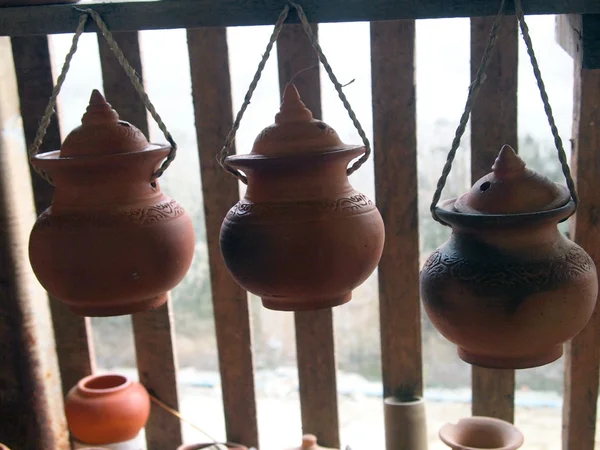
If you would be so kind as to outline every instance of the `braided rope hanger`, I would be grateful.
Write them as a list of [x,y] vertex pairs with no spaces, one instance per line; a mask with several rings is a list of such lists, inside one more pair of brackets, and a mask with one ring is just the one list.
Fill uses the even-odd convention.
[[245,96],[244,101],[237,115],[230,131],[221,150],[217,155],[217,159],[224,170],[235,176],[246,185],[248,178],[238,170],[231,167],[225,160],[229,155],[242,118],[250,102],[261,76],[273,46],[277,40],[291,7],[295,9],[299,17],[302,27],[309,39],[312,46],[317,54],[320,61],[333,84],[359,135],[365,147],[365,152],[347,171],[348,176],[360,168],[368,159],[371,153],[371,145],[364,131],[344,93],[342,84],[339,82],[332,69],[304,12],[301,6],[294,2],[290,2],[283,9],[279,16],[258,68]]
[[[506,0],[501,0],[501,4],[490,33],[490,37],[475,77],[469,88],[466,104],[454,137],[448,156],[431,202],[430,209],[433,219],[443,225],[448,226],[437,214],[436,209],[449,174],[458,148],[473,108],[474,102],[485,79],[485,73],[495,46],[505,6]],[[576,207],[572,214],[576,211],[579,201],[574,182],[571,174],[563,144],[556,125],[552,110],[542,77],[527,24],[526,24],[521,0],[515,0],[515,10],[536,80],[537,84],[554,140],[563,174],[572,199]]]
[[[154,181],[162,175],[176,157],[177,145],[154,106],[145,92],[139,76],[126,59],[120,48],[98,13],[91,9],[82,9],[74,6],[74,9],[82,13],[69,50],[62,67],[61,72],[54,87],[50,98],[39,126],[33,143],[28,152],[30,160],[38,154],[52,117],[55,112],[57,98],[65,81],[73,57],[76,51],[80,37],[83,33],[89,17],[93,18],[112,51],[139,95],[144,105],[158,125],[171,147],[169,154],[162,164],[152,176],[150,180]],[[49,175],[42,170],[33,166],[36,171],[51,184],[53,183]]]

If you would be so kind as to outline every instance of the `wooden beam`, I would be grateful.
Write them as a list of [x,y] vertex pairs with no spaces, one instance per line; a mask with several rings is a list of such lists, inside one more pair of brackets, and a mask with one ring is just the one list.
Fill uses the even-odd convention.
[[[597,125],[600,121],[600,110],[597,105],[600,94],[600,70],[581,69],[581,52],[575,57],[573,140],[571,166],[575,179],[580,201],[577,214],[570,219],[571,233],[573,239],[589,253],[598,268],[600,268],[600,222],[597,215],[600,210],[600,193],[597,187],[597,178],[600,171],[600,130]],[[590,320],[584,330],[566,344],[563,413],[563,450],[584,450],[593,449],[595,444],[600,356],[600,323],[599,302]]]
[[[302,433],[312,433],[318,437],[321,446],[340,448],[336,375],[335,342],[332,309],[321,310],[296,312],[294,316],[295,322],[297,357],[302,424]],[[315,118],[322,118],[319,68],[318,58],[305,33],[300,25],[286,25],[281,32],[277,44],[280,92],[282,95],[286,85],[296,73],[309,67],[314,67],[293,80],[303,101],[312,112]],[[317,26],[312,28],[317,33]]]
[[[502,145],[507,144],[518,149],[517,122],[518,33],[516,16],[508,16],[503,19],[494,53],[488,67],[486,81],[483,85],[473,108],[471,120],[471,177],[473,183],[489,172]],[[514,400],[515,378],[514,370],[494,370],[473,366],[472,371],[472,414],[495,417],[510,422],[514,422]],[[475,76],[489,38],[493,18],[472,18],[471,23],[471,78]]]
[[[53,88],[52,70],[48,38],[45,36],[16,37],[11,39],[14,62],[17,79],[21,114],[25,136],[25,141],[28,148],[32,145],[40,122]],[[63,303],[50,297],[50,305],[54,329],[54,333],[62,383],[63,395],[82,378],[91,374],[94,369],[94,358],[93,354],[90,319],[77,316]],[[53,187],[30,166],[31,181],[36,212],[40,214],[51,205],[54,191]],[[52,118],[40,150],[42,152],[56,150],[62,146],[57,115],[55,114]]]
[[[170,299],[166,304],[157,309],[132,315],[137,365],[140,382],[159,399],[174,409],[178,409],[179,405],[176,374],[177,370],[174,349],[174,329]],[[107,100],[118,113],[121,119],[130,122],[149,137],[148,115],[145,106],[104,38],[99,33],[98,40],[102,71],[104,91]],[[148,448],[170,448],[182,444],[182,432],[180,420],[153,402],[150,418],[146,426],[146,440]],[[143,80],[143,73],[138,34],[137,32],[119,32],[112,35],[129,63]]]
[[55,352],[52,325],[47,297],[35,279],[28,261],[27,245],[29,232],[36,217],[28,172],[28,162],[20,140],[9,131],[18,123],[19,105],[9,40],[1,38],[0,43],[0,314],[0,442],[14,449],[31,450],[68,450],[69,444],[61,392],[56,387],[60,385],[58,365]]
[[199,146],[200,164],[213,302],[227,437],[229,441],[241,443],[249,447],[258,447],[258,433],[250,320],[248,295],[231,277],[222,259],[219,242],[219,234],[222,221],[228,211],[239,199],[238,183],[235,178],[223,171],[215,157],[225,141],[233,122],[227,39],[225,28],[207,28],[187,31],[196,127]]
[[379,266],[379,294],[383,385],[384,397],[394,396],[401,400],[407,400],[423,395],[421,320],[419,289],[419,258],[416,117],[415,78],[415,21],[397,21],[371,23],[371,55],[374,135],[373,135],[376,189],[376,202],[386,226],[386,243]]
[[590,15],[592,14],[582,15],[570,14],[572,15],[561,15],[556,17],[556,38],[561,47],[574,58],[580,61],[581,67],[585,69],[600,69],[600,14]]
[[[146,1],[93,3],[83,1],[77,5],[54,5],[0,8],[0,35],[14,36],[19,35],[71,33],[76,29],[80,13],[75,8],[92,8],[102,16],[111,31],[128,31],[152,29],[190,28],[222,26],[273,25],[288,0],[251,0],[247,1],[231,0],[184,0]],[[401,0],[305,0],[301,2],[309,20],[314,23],[388,20],[486,16],[495,15],[499,4],[498,0],[429,0],[417,1]],[[596,0],[530,0],[525,3],[526,14],[600,14],[600,3]],[[507,8],[508,15],[515,12],[510,1]],[[290,18],[290,22],[298,22],[294,13]],[[98,31],[94,26],[90,25],[89,31]]]

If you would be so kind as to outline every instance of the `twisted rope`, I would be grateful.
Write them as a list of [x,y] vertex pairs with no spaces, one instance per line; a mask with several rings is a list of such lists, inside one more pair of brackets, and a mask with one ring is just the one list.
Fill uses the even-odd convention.
[[[542,77],[538,62],[535,55],[531,38],[528,27],[525,21],[524,13],[521,0],[515,0],[515,7],[521,30],[526,46],[541,97],[554,140],[562,170],[568,188],[571,196],[576,207],[578,206],[579,200],[574,181],[571,174],[564,146],[556,125],[549,99]],[[571,215],[575,213],[576,208]]]
[[[84,13],[80,18],[72,43],[53,91],[37,132],[34,142],[29,151],[30,159],[38,154],[40,146],[47,131],[51,118],[55,111],[57,97],[63,85],[73,57],[77,49],[78,41],[84,30],[88,19],[90,15],[96,23],[105,39],[140,97],[144,105],[158,125],[171,147],[169,154],[157,171],[152,175],[151,180],[155,180],[161,176],[176,157],[177,145],[145,91],[138,75],[126,59],[120,48],[98,13],[91,9],[73,8]],[[46,180],[52,184],[50,177],[43,171],[36,169]]]
[[371,153],[371,147],[368,139],[363,129],[345,95],[343,91],[343,87],[337,79],[331,67],[318,42],[317,37],[313,31],[307,18],[302,8],[299,4],[290,1],[281,12],[262,58],[258,66],[257,70],[246,94],[241,108],[237,115],[233,125],[217,158],[221,166],[227,171],[235,176],[245,184],[247,184],[247,177],[240,172],[227,164],[226,159],[229,155],[237,131],[244,113],[249,105],[253,94],[260,78],[273,46],[277,39],[283,27],[284,22],[289,14],[290,6],[294,7],[300,19],[303,29],[308,37],[311,44],[318,56],[319,60],[323,65],[353,123],[359,134],[365,147],[365,153],[347,170],[347,174],[350,175],[357,170],[369,157]]
[[506,0],[502,0],[490,33],[490,37],[485,50],[474,80],[469,87],[468,94],[464,110],[457,129],[441,175],[438,181],[436,188],[430,207],[430,211],[434,220],[447,227],[448,224],[441,220],[436,213],[435,209],[441,197],[441,194],[444,188],[463,135],[474,105],[475,100],[485,79],[485,74],[496,43],[504,9]]

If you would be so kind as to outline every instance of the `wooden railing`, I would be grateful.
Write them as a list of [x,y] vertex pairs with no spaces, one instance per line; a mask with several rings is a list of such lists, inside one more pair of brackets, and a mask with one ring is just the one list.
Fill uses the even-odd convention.
[[[371,48],[376,200],[387,227],[386,246],[379,267],[379,295],[383,388],[384,395],[423,395],[420,316],[415,80],[415,19],[429,17],[487,16],[496,13],[497,1],[328,1],[306,0],[302,4],[311,22],[371,20]],[[232,124],[232,106],[226,26],[273,24],[285,1],[251,1],[169,0],[93,5],[107,23],[132,66],[143,77],[137,30],[187,27],[193,98],[198,141],[211,281],[227,439],[253,447],[259,444],[251,333],[247,295],[230,277],[220,255],[218,236],[222,218],[239,197],[237,181],[223,174],[214,157]],[[57,378],[51,366],[32,354],[43,339],[54,339],[63,393],[95,369],[89,319],[73,315],[62,303],[29,293],[22,272],[27,272],[24,235],[14,225],[18,212],[11,194],[17,181],[5,141],[0,148],[0,245],[0,347],[7,362],[0,366],[0,439],[20,439],[22,445],[13,450],[62,450],[68,448],[60,402],[39,401],[40,392],[48,392]],[[575,113],[572,163],[582,204],[573,223],[572,235],[600,264],[600,195],[595,183],[600,169],[600,66],[594,56],[600,47],[598,16],[587,16],[562,29],[561,40],[575,59]],[[20,108],[26,144],[31,145],[53,86],[48,34],[74,32],[80,13],[66,5],[0,9],[0,35],[10,36],[19,101],[7,90],[9,74],[3,75],[0,111]],[[323,446],[340,446],[332,310],[295,313],[302,429],[318,435]],[[517,142],[517,79],[518,31],[515,17],[506,16],[486,81],[472,115],[472,179],[488,172],[500,142]],[[563,450],[592,450],[594,445],[600,357],[600,318],[596,312],[585,330],[567,345]],[[156,310],[132,315],[139,378],[149,390],[173,408],[178,408],[171,303]],[[473,368],[473,413],[514,421],[515,372]],[[105,96],[122,116],[148,134],[147,112],[101,36],[99,42]],[[287,24],[278,41],[279,80],[282,87],[296,72],[317,63],[316,56],[299,25]],[[182,440],[180,420],[154,405],[146,433],[149,450],[173,450]],[[526,2],[526,13],[600,14],[600,1],[544,1]],[[321,115],[319,71],[312,71],[296,81],[304,101],[318,119]],[[471,52],[473,77],[488,37],[492,18],[471,18]],[[51,204],[52,188],[32,170],[31,183],[36,212],[40,213]],[[55,150],[62,144],[57,116],[53,117],[41,151]],[[53,322],[53,333],[35,324],[49,313]],[[2,46],[3,72],[11,63],[7,45]],[[34,219],[31,213],[20,221],[26,230]],[[10,345],[20,351],[9,353]]]

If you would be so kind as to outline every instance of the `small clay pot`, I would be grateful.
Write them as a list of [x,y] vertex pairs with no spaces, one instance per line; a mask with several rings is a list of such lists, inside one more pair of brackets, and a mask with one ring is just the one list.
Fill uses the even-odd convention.
[[10,450],[9,447],[8,447],[5,445],[1,443],[0,444],[0,450]]
[[575,206],[567,189],[528,169],[512,148],[504,146],[496,160],[492,172],[476,182],[471,191],[457,199],[445,201],[435,209],[438,216],[452,227],[452,237],[429,257],[421,272],[421,295],[426,313],[438,331],[457,346],[460,358],[469,363],[489,368],[520,369],[544,365],[557,359],[563,354],[563,344],[581,331],[588,321],[595,307],[598,291],[598,283],[595,263],[583,249],[560,233],[556,225],[573,213]]
[[302,436],[302,443],[300,447],[295,447],[287,450],[339,450],[337,449],[329,448],[318,445],[317,437],[312,434],[306,434]]
[[152,309],[166,303],[168,292],[181,281],[191,265],[195,244],[192,221],[181,205],[161,192],[158,182],[152,182],[152,175],[171,150],[169,146],[149,144],[142,131],[122,120],[96,89],[92,95],[81,125],[71,132],[64,141],[61,150],[39,154],[32,158],[32,164],[49,174],[56,187],[52,205],[38,217],[30,235],[29,254],[32,268],[41,284],[53,297],[66,303],[75,314],[89,316],[116,316]]
[[401,450],[427,450],[428,442],[424,399],[420,397],[406,400],[394,397],[389,397],[384,399],[384,411],[386,446],[387,449]]
[[133,440],[145,426],[150,413],[150,399],[147,391],[141,384],[120,374],[106,374],[89,376],[79,381],[68,393],[65,400],[65,411],[69,430],[76,440],[87,445],[95,445],[100,446]]
[[[215,445],[215,443],[203,443],[201,444],[194,444],[182,445],[177,448],[177,450],[199,450],[207,448]],[[247,447],[240,444],[232,443],[220,443],[219,445],[225,446],[229,449],[249,450]]]
[[335,131],[323,122],[312,118],[312,114],[301,101],[296,88],[290,84],[286,88],[280,110],[275,119],[275,124],[263,130],[257,138],[250,154],[230,156],[226,160],[229,165],[247,174],[248,185],[244,198],[229,211],[223,222],[220,235],[220,246],[225,263],[234,279],[245,289],[261,297],[264,306],[269,309],[299,311],[334,307],[350,301],[353,290],[367,279],[379,263],[384,243],[384,226],[380,213],[370,199],[353,189],[348,180],[347,169],[349,162],[365,152],[365,147],[344,145]]
[[499,419],[488,417],[475,416],[462,419],[456,424],[447,424],[442,427],[439,432],[440,439],[451,448],[455,450],[481,450],[485,449],[504,450],[515,450],[521,447],[524,442],[524,437],[520,430],[510,423]]

